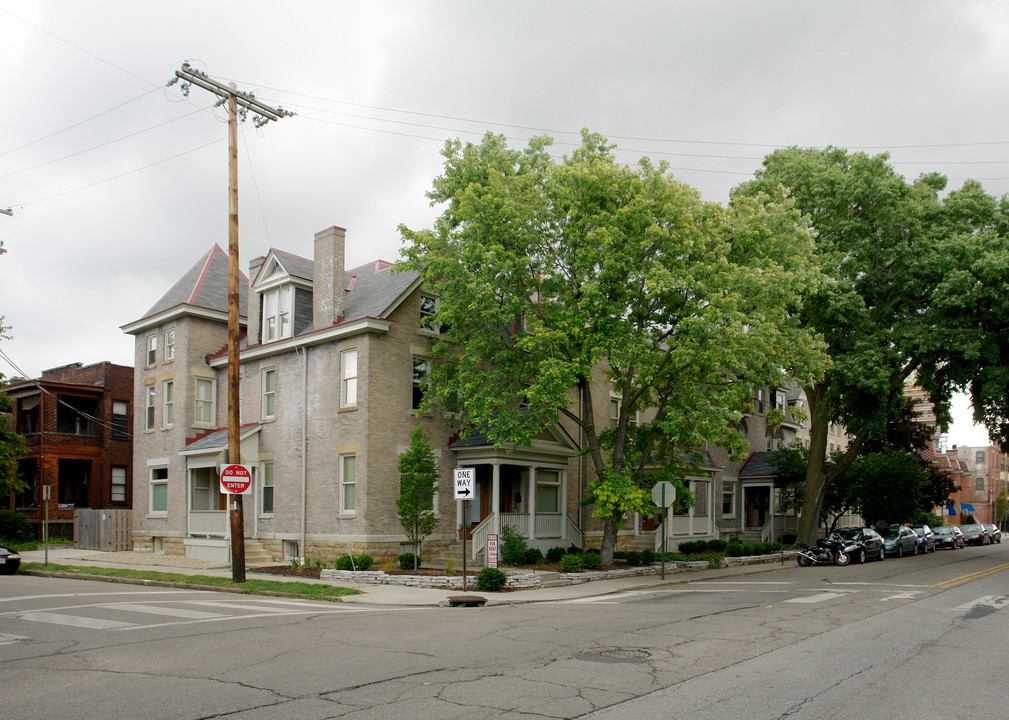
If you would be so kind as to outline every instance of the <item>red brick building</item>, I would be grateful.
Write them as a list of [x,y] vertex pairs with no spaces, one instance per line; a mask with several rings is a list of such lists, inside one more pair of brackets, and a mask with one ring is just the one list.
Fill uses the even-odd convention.
[[[23,493],[0,498],[0,507],[17,509],[32,520],[41,523],[47,502],[52,534],[72,535],[74,510],[78,508],[107,508],[130,509],[132,496],[132,438],[133,368],[104,362],[86,366],[76,363],[43,371],[42,377],[34,380],[16,380],[3,390],[11,398],[16,431],[25,437],[29,453],[18,460],[21,477],[29,486]],[[49,490],[49,501],[44,500],[46,486]]]

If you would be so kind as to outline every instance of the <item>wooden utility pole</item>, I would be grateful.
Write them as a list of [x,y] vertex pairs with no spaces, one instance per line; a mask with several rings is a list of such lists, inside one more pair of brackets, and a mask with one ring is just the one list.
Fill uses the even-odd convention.
[[[253,110],[255,127],[260,127],[270,121],[295,114],[280,108],[270,108],[254,98],[253,94],[240,92],[234,83],[227,86],[184,63],[169,85],[183,79],[182,91],[185,96],[193,84],[218,95],[228,111],[229,165],[229,243],[228,310],[228,463],[241,464],[239,399],[240,395],[239,316],[238,170],[237,153],[237,124],[240,117],[243,121],[248,110]],[[242,494],[228,495],[231,534],[232,578],[235,583],[245,582],[244,507]]]

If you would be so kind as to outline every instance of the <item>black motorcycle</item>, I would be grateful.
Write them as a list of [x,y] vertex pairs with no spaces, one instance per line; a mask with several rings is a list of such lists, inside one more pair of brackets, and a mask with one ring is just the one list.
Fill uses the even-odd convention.
[[816,564],[835,564],[842,567],[850,563],[850,557],[844,543],[829,539],[823,539],[815,546],[802,542],[798,543],[799,547],[797,561],[800,566],[806,567]]

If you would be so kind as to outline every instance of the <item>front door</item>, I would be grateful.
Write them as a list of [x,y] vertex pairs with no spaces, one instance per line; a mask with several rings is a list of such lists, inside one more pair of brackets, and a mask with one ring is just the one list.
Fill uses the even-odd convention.
[[765,487],[744,488],[745,516],[746,527],[751,528],[762,528],[766,521],[769,506],[770,494],[770,489]]

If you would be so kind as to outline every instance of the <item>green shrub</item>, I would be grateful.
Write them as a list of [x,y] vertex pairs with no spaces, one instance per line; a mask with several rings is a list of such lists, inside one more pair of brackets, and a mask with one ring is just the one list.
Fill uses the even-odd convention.
[[528,549],[527,539],[519,533],[513,526],[505,525],[501,531],[500,556],[501,562],[506,565],[513,566],[521,566],[526,564],[526,557]]
[[374,561],[373,556],[366,554],[362,554],[354,557],[356,568],[359,571],[364,571],[369,569],[373,565]]
[[642,553],[637,551],[624,551],[624,557],[629,565],[635,566],[639,566],[643,564]]
[[29,520],[19,513],[13,510],[0,510],[0,538],[12,542],[29,542],[36,539],[34,526]]
[[602,564],[601,559],[601,555],[597,552],[586,552],[580,556],[582,567],[587,570],[596,570],[600,569]]
[[580,572],[583,566],[582,559],[583,555],[567,554],[560,559],[560,566],[563,572],[570,573]]
[[337,570],[344,570],[348,571],[353,570],[353,565],[351,555],[341,555],[335,560],[334,567]]
[[551,563],[557,563],[567,552],[564,548],[559,546],[557,547],[553,547],[548,550],[546,554],[546,560]]
[[720,568],[724,565],[724,557],[717,555],[708,556],[709,567],[713,569]]
[[707,542],[707,549],[712,552],[720,553],[724,551],[726,547],[727,543],[725,540],[717,539],[712,539]]
[[477,588],[482,591],[493,592],[501,590],[506,583],[507,577],[504,572],[496,568],[484,567],[477,576]]
[[[349,555],[342,555],[337,558],[334,564],[335,570],[349,570],[364,571],[369,569],[374,562],[374,558],[366,553],[352,557]],[[412,560],[411,558],[410,567],[412,570]]]
[[544,564],[544,554],[537,548],[528,548],[525,554],[525,565],[536,566]]
[[704,550],[704,546],[707,544],[703,541],[687,541],[683,542],[680,542],[677,548],[678,553],[689,555],[701,554]]
[[744,549],[745,547],[743,543],[737,540],[733,540],[726,544],[725,552],[728,556],[735,557],[739,557],[745,554]]
[[[416,554],[408,552],[409,553],[403,553],[398,556],[398,564],[401,569],[409,570],[413,570],[415,567],[414,559]],[[417,568],[421,567],[422,559],[423,558],[417,557],[416,566]]]
[[657,557],[655,552],[651,550],[645,550],[641,552],[641,559],[643,565],[649,565],[656,561]]

